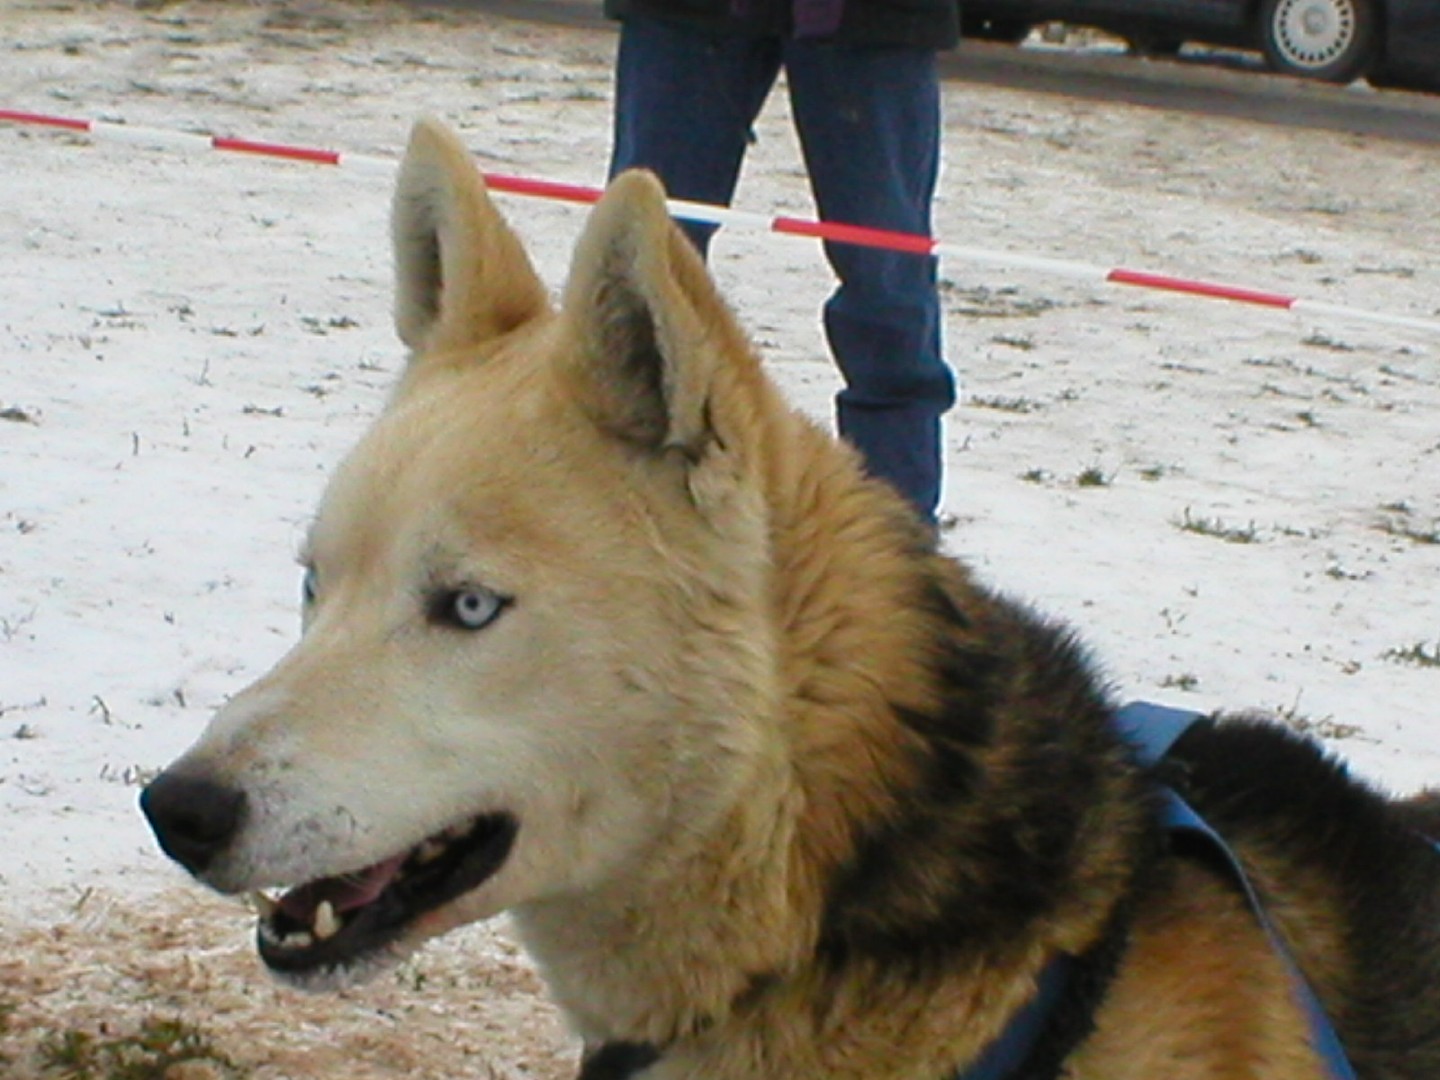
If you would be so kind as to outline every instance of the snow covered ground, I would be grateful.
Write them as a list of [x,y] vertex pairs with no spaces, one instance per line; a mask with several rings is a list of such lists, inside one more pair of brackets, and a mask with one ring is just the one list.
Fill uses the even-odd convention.
[[[137,785],[191,741],[215,706],[274,662],[298,630],[296,548],[326,472],[374,415],[403,359],[389,320],[388,184],[383,177],[233,155],[153,151],[30,128],[0,126],[0,812],[0,957],[24,953],[34,1013],[63,1024],[144,995],[133,981],[94,987],[74,974],[125,955],[122,938],[149,956],[229,948],[243,1009],[334,1010],[248,985],[246,921],[232,906],[195,895],[155,851],[134,806]],[[1194,706],[1260,706],[1312,727],[1377,783],[1404,792],[1440,778],[1440,336],[954,264],[944,270],[949,352],[966,386],[949,428],[948,545],[1001,587],[1078,626],[1123,694]],[[0,107],[395,156],[415,115],[434,112],[458,127],[487,169],[592,185],[604,180],[612,35],[391,3],[0,0]],[[1219,279],[1395,314],[1440,317],[1440,156],[1431,148],[956,84],[946,88],[946,162],[936,232],[953,243]],[[810,242],[739,233],[716,241],[714,270],[794,400],[823,416],[836,381],[817,323],[830,278]],[[484,930],[477,946],[489,968],[512,973],[507,1008],[480,1006],[481,1049],[463,1059],[475,1076],[562,1076],[567,1049],[551,1026],[528,1051],[510,1021],[536,1002],[534,985],[504,939]],[[813,214],[780,93],[763,116],[737,204],[764,213]],[[559,286],[583,210],[509,198],[503,204],[550,281]],[[355,1076],[448,1075],[452,1048],[407,1065],[383,1039],[356,1037],[345,1057]],[[254,1076],[324,1075],[323,1061],[280,1058],[268,1038],[244,1044]],[[407,1006],[351,997],[361,1033]],[[456,961],[443,945],[421,959],[433,987]],[[170,912],[192,933],[153,945]]]

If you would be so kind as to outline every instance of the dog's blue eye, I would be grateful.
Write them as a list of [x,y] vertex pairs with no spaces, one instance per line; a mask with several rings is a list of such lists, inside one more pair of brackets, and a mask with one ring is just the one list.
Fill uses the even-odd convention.
[[437,621],[465,630],[479,630],[493,622],[509,604],[509,599],[485,588],[473,587],[446,592],[437,597],[431,616]]
[[318,588],[318,579],[314,567],[307,567],[302,582],[302,599],[305,604],[312,604],[316,600]]

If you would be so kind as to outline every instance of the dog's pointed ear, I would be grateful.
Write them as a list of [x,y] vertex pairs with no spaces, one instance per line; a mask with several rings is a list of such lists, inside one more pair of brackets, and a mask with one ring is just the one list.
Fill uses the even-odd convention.
[[470,155],[459,139],[438,121],[427,118],[415,123],[399,173],[392,211],[392,237],[396,270],[395,324],[401,340],[417,354],[474,346],[502,335],[542,313],[548,307],[548,295],[515,234],[501,218]]
[[578,362],[585,368],[585,404],[600,425],[625,440],[648,450],[677,448],[696,461],[711,438],[709,401],[718,357],[718,340],[730,331],[729,317],[696,251],[667,215],[664,189],[651,173],[634,169],[617,176],[593,211],[578,245],[563,303],[563,313],[578,336]]

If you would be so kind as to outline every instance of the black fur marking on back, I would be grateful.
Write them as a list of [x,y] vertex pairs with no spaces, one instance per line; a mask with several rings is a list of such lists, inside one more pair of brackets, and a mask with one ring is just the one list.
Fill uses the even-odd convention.
[[[1338,910],[1349,974],[1337,1000],[1323,1001],[1360,1076],[1390,1080],[1431,1080],[1440,1074],[1440,853],[1414,830],[1410,813],[1350,777],[1342,764],[1307,739],[1276,725],[1247,720],[1200,721],[1177,742],[1161,773],[1235,849],[1244,862],[1246,850],[1295,869],[1295,889],[1315,889],[1303,883],[1319,879],[1327,902]],[[1271,883],[1271,891],[1282,892],[1289,882]]]
[[820,943],[820,957],[835,967],[866,957],[889,966],[946,967],[959,955],[1000,954],[1029,940],[1030,928],[1069,896],[1078,864],[1091,853],[1077,850],[1083,822],[1095,830],[1097,804],[1118,798],[1114,779],[1135,773],[1109,722],[1112,713],[1082,651],[1070,635],[1003,601],[987,598],[967,617],[938,582],[931,586],[925,606],[937,629],[932,664],[940,705],[928,714],[895,708],[902,730],[912,736],[920,780],[895,794],[898,810],[862,831],[853,855],[833,881]]

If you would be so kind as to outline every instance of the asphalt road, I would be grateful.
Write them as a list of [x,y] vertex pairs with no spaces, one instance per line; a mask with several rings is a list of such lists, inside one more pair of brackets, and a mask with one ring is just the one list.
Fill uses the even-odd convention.
[[[1339,87],[1272,75],[1236,54],[1174,60],[1146,60],[1103,52],[1049,48],[1022,48],[969,40],[942,57],[941,70],[945,79],[1210,115],[1233,117],[1282,126],[1311,128],[1440,146],[1440,95],[1371,90],[1362,86]],[[599,0],[416,0],[416,6],[463,8],[526,21],[612,32],[615,25],[602,17]]]
[[1023,48],[980,42],[967,42],[941,62],[946,78],[1217,116],[1227,116],[1276,125],[1311,128],[1440,145],[1440,95],[1373,90],[1361,85],[1342,87],[1270,74],[1261,68],[1258,57],[1248,60],[1231,53],[1197,58],[1151,60],[1106,53]]

